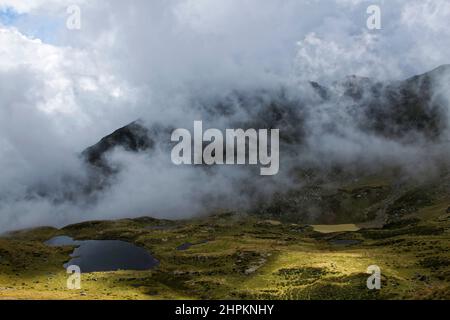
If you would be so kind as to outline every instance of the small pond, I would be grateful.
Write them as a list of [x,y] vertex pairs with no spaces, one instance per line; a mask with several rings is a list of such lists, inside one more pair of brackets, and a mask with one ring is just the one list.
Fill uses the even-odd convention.
[[142,248],[128,242],[117,240],[90,240],[76,241],[69,237],[65,236],[60,236],[48,240],[45,244],[51,246],[76,246],[75,250],[71,255],[72,259],[63,266],[66,268],[71,265],[78,265],[83,273],[96,272],[102,272],[122,270],[148,270],[158,265],[159,261],[152,256],[149,252]]
[[202,244],[205,244],[209,242],[208,240],[204,240],[199,242],[193,243],[188,243],[190,242],[184,243],[176,248],[176,250],[181,251],[183,251],[189,249],[190,247]]

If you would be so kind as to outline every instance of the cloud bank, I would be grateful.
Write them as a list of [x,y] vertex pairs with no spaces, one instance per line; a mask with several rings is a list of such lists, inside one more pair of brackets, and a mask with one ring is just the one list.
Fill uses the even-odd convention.
[[[211,173],[174,168],[163,147],[152,157],[115,152],[111,157],[125,168],[110,189],[101,194],[95,203],[54,202],[58,193],[65,193],[67,177],[83,182],[88,174],[79,158],[79,152],[110,132],[138,118],[151,125],[157,123],[175,127],[189,127],[193,121],[208,117],[204,107],[226,99],[235,92],[279,92],[279,88],[287,88],[288,100],[300,101],[309,119],[305,126],[308,136],[306,145],[319,146],[306,153],[298,152],[284,160],[289,169],[292,163],[327,158],[343,162],[362,161],[370,162],[425,158],[434,151],[415,146],[403,146],[394,141],[368,134],[362,134],[344,108],[336,108],[336,100],[310,110],[307,105],[317,105],[317,95],[305,84],[311,80],[332,87],[335,83],[353,74],[385,81],[404,79],[449,62],[450,50],[450,3],[445,0],[378,1],[346,0],[325,1],[309,0],[266,1],[248,0],[213,1],[209,0],[137,0],[126,2],[118,0],[72,1],[33,0],[28,1],[0,0],[0,10],[11,10],[19,15],[7,23],[0,19],[0,165],[4,173],[0,181],[0,231],[44,224],[60,225],[81,220],[146,215],[171,218],[191,215],[208,208],[228,203],[235,207],[244,206],[248,200],[237,187],[247,181],[250,190],[254,177],[251,172],[220,167],[212,178]],[[253,103],[253,109],[242,108],[236,100],[234,105],[239,111],[230,118],[218,115],[207,118],[212,127],[221,127],[257,116],[258,103]],[[382,11],[382,30],[369,31],[366,26],[366,7],[379,4]],[[81,30],[68,30],[65,26],[68,5],[79,4],[81,11]],[[52,185],[53,197],[25,196],[30,186]],[[267,193],[290,184],[286,172],[264,189]],[[338,126],[334,131],[325,130],[331,124]]]

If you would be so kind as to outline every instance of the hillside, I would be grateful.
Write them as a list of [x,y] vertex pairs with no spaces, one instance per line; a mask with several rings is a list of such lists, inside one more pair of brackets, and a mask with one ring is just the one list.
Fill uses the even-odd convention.
[[[450,299],[450,198],[448,194],[432,193],[432,197],[424,198],[425,193],[410,190],[394,200],[387,211],[391,214],[399,214],[401,218],[380,228],[365,224],[345,226],[311,226],[262,218],[251,214],[231,212],[214,213],[210,216],[191,220],[173,221],[148,218],[86,222],[59,229],[46,227],[9,233],[0,239],[0,298],[41,299],[267,299]],[[75,246],[50,247],[43,242],[57,235],[70,236],[77,240],[122,240],[146,249],[160,262],[156,267],[147,271],[127,271],[95,272],[82,275],[82,289],[73,291],[65,289],[67,275],[64,266]],[[366,268],[371,265],[378,265],[382,271],[382,288],[379,292],[366,289]],[[375,186],[361,186],[357,190],[367,190]]]
[[[382,83],[366,78],[352,77],[328,87],[310,82],[315,108],[306,109],[304,100],[280,90],[245,93],[235,92],[218,102],[199,104],[206,121],[223,116],[229,125],[244,128],[281,128],[282,150],[291,164],[283,176],[288,176],[290,181],[251,179],[243,175],[233,186],[233,193],[249,202],[245,207],[228,209],[226,199],[223,208],[205,212],[194,219],[178,220],[159,220],[149,217],[111,221],[89,221],[61,228],[43,227],[11,232],[0,237],[0,299],[310,299],[450,299],[450,172],[447,159],[448,152],[445,90],[449,87],[450,67],[443,66],[428,73],[402,81]],[[146,153],[151,164],[153,150],[169,148],[170,126],[136,121],[112,133],[82,152],[81,156],[90,175],[87,183],[66,179],[68,190],[57,190],[63,195],[56,202],[77,201],[81,198],[94,202],[115,183],[121,167],[110,162],[109,156],[117,148],[131,154]],[[328,112],[346,110],[346,120],[359,125],[359,134],[394,143],[395,147],[416,150],[422,157],[403,159],[401,152],[396,163],[383,156],[390,151],[383,147],[378,158],[341,160],[330,158],[325,166],[317,157],[310,161],[302,161],[301,157],[316,147],[309,139],[315,128],[307,125],[322,109]],[[66,289],[67,274],[64,266],[79,261],[93,271],[82,275],[82,289],[73,291]],[[368,291],[366,269],[373,264],[382,269],[382,290]],[[332,122],[321,123],[326,133],[340,133],[337,127],[346,125]],[[225,190],[215,190],[201,198],[207,209],[211,195],[219,199]],[[53,195],[54,189],[48,187],[29,194],[41,197]],[[121,248],[135,253],[111,257],[107,254]],[[117,265],[127,265],[132,259],[134,264],[126,270],[117,270]],[[93,261],[105,254],[104,262],[89,264],[86,257]],[[207,179],[216,179],[215,171],[209,170]],[[270,194],[259,192],[267,186],[273,187]],[[195,170],[208,170],[204,165]]]

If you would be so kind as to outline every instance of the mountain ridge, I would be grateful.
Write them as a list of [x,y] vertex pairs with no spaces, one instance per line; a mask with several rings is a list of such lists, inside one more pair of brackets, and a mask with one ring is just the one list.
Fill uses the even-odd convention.
[[[349,97],[357,104],[359,109],[366,109],[365,115],[367,118],[370,129],[379,134],[394,138],[401,138],[414,130],[431,139],[436,138],[441,131],[445,129],[445,125],[440,119],[441,105],[430,105],[432,99],[433,91],[431,80],[447,75],[450,80],[450,63],[438,67],[428,72],[399,81],[389,82],[384,84],[365,77],[350,76],[341,84],[344,88],[344,96]],[[116,147],[121,147],[130,152],[138,152],[147,150],[152,148],[156,142],[150,135],[151,129],[147,128],[142,120],[138,119],[102,138],[99,142],[85,149],[81,154],[89,164],[105,167],[104,155]],[[316,91],[323,100],[331,99],[330,89],[316,82],[310,82],[311,88]],[[282,114],[286,112],[283,105],[278,105],[269,101],[267,105],[269,110],[276,114]],[[269,121],[262,120],[266,126],[273,128],[275,123],[270,123],[270,118]],[[294,117],[283,119],[289,122],[299,120]],[[368,94],[374,99],[368,101],[363,98]],[[224,102],[219,102],[217,108],[223,108]],[[288,137],[298,142],[300,137]],[[258,125],[262,125],[257,123],[251,123]]]

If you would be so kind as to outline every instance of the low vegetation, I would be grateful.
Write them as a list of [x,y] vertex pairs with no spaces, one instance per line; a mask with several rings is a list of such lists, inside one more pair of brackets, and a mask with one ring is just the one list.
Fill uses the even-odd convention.
[[[9,233],[0,238],[0,299],[450,299],[450,227],[449,200],[445,194],[436,193],[426,196],[413,190],[384,205],[387,209],[384,227],[376,228],[367,223],[330,226],[310,226],[286,220],[233,212],[220,212],[207,217],[181,221],[170,221],[147,218],[86,222],[59,229],[47,227]],[[82,290],[68,290],[66,284],[68,275],[62,265],[70,259],[73,247],[48,247],[43,242],[57,235],[67,235],[79,240],[121,240],[130,242],[147,249],[160,263],[156,268],[146,271],[129,271],[102,272],[82,274]],[[372,265],[380,266],[382,273],[382,290],[369,290],[366,285],[367,278],[366,269]],[[390,214],[398,211],[401,205],[411,207],[394,220]],[[367,188],[359,186],[355,190],[363,197]]]

